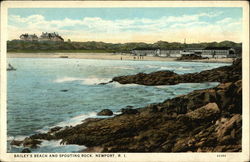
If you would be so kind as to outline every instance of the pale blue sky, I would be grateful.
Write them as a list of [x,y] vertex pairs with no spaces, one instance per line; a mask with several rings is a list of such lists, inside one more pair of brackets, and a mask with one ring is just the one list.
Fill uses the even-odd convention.
[[[242,8],[230,7],[167,7],[163,8],[10,8],[8,12],[9,39],[12,39],[22,32],[32,32],[38,34],[43,31],[53,32],[53,31],[57,32],[63,36],[76,41],[93,41],[122,42],[141,41],[152,42],[160,40],[171,41],[181,41],[185,36],[190,42],[201,41],[219,41],[226,40],[241,41],[242,27]],[[196,32],[200,32],[199,36]]]
[[[84,17],[99,17],[105,19],[111,20],[124,19],[143,18],[147,18],[156,19],[165,16],[178,16],[186,14],[192,14],[218,12],[223,12],[216,19],[220,19],[228,17],[238,19],[242,17],[242,8],[230,7],[226,8],[218,7],[189,7],[184,8],[182,7],[178,8],[174,8],[13,8],[9,9],[8,14],[11,15],[19,15],[22,17],[26,17],[32,15],[42,15],[48,20],[61,20],[65,18],[80,19]],[[207,19],[209,21],[213,23],[214,19]]]

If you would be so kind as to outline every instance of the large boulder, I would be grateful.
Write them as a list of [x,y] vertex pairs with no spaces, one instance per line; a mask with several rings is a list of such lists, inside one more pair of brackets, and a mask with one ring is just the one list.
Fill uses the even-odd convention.
[[216,92],[218,106],[219,106],[221,110],[223,110],[228,113],[242,113],[242,82],[243,81],[239,80],[235,82],[223,83],[220,84],[220,85],[215,88]]
[[229,142],[228,144],[230,144],[230,141],[232,142],[232,140],[238,139],[237,136],[241,136],[242,131],[241,127],[242,123],[242,116],[240,114],[236,114],[231,118],[223,118],[217,121],[215,125],[216,125],[216,132],[218,140],[219,143],[226,144],[226,142]]
[[35,139],[29,138],[25,138],[23,142],[23,145],[24,147],[37,148],[39,144],[40,145],[42,142],[42,141]]
[[112,116],[113,114],[114,113],[110,110],[108,109],[104,109],[97,113],[98,116]]
[[64,127],[57,126],[50,129],[51,134],[53,132],[54,132],[58,131]]
[[[116,77],[113,78],[112,81],[116,81],[120,83],[121,84],[130,84],[132,83],[144,85],[160,85],[164,83],[164,80],[178,75],[172,71],[165,70],[167,71],[161,71],[153,72],[149,74],[143,73],[139,73],[135,75],[122,76]],[[167,82],[174,82],[174,80],[169,81]]]
[[208,104],[202,107],[190,112],[186,114],[191,120],[210,120],[214,118],[216,119],[216,116],[218,116],[220,112],[220,109],[219,109],[217,104],[215,103],[208,103]]
[[23,149],[21,153],[31,153],[31,150],[27,148]]
[[41,133],[35,134],[30,136],[31,139],[38,139],[51,140],[55,139],[55,136],[51,134],[53,133],[50,131],[47,133]]
[[122,108],[121,110],[122,114],[136,114],[140,112],[136,109],[130,108]]
[[17,140],[13,140],[13,142],[12,140],[10,144],[13,145],[20,146],[22,143],[22,141]]
[[94,122],[102,120],[104,118],[87,118],[83,120],[81,121],[83,122]]

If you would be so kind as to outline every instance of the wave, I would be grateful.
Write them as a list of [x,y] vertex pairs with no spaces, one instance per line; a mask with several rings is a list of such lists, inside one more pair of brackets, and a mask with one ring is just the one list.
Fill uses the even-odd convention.
[[158,65],[147,65],[144,67],[149,68],[160,68],[160,66]]
[[159,67],[159,70],[176,70],[174,68],[170,67]]
[[74,117],[68,120],[60,122],[59,123],[49,127],[50,126],[46,126],[41,129],[35,131],[41,133],[46,133],[52,128],[58,126],[62,127],[71,126],[75,126],[81,123],[82,123],[82,121],[88,118],[94,117],[98,116],[96,115],[97,113],[95,112],[91,112],[87,114],[82,114]]
[[98,84],[107,82],[111,80],[111,78],[87,78],[83,80],[82,83],[82,84],[87,85],[97,85]]
[[116,66],[112,68],[118,69],[131,70],[136,69],[134,67],[126,66]]
[[[86,146],[82,145],[81,146],[72,144],[68,145],[65,145],[61,144],[61,140],[52,140],[48,141],[46,140],[42,140],[42,142],[38,149],[31,149],[33,153],[34,152],[78,152],[87,148]],[[46,133],[52,128],[58,126],[62,127],[71,126],[75,126],[79,124],[84,120],[91,117],[96,118],[105,118],[105,116],[101,116],[99,117],[96,112],[89,112],[89,113],[76,116],[68,120],[64,121],[61,122],[52,126],[51,127],[47,126],[41,129],[35,131],[35,132],[42,133]],[[18,140],[22,141],[23,140],[29,136],[8,136],[7,139],[7,141]],[[21,149],[24,147],[22,146],[18,146],[13,145],[9,146],[12,147]],[[115,115],[119,114],[120,113],[116,113]]]
[[82,78],[68,77],[62,77],[64,78],[59,78],[53,81],[53,82],[58,83],[71,82],[76,81],[80,81],[85,79],[86,78]]
[[46,140],[42,140],[41,146],[43,147],[50,146],[57,147],[62,145],[61,142],[63,140],[59,139],[61,140],[52,140],[48,141]]
[[7,141],[17,140],[21,140],[20,141],[25,139],[27,136],[23,136],[19,135],[17,136],[13,137],[15,136],[7,136]]
[[192,70],[192,68],[180,67],[160,67],[160,70],[182,70],[180,71],[184,70],[182,71]]
[[[99,116],[98,117],[97,112],[90,112],[86,114],[82,114],[69,119],[58,123],[52,126],[46,126],[41,129],[36,130],[36,132],[41,133],[47,133],[50,129],[55,127],[58,126],[62,127],[71,126],[75,126],[82,123],[85,119],[90,118],[109,118],[114,116],[120,114],[120,112],[114,112],[114,115],[110,116]],[[25,137],[26,136],[23,136],[23,140]]]
[[169,85],[162,85],[158,86],[153,86],[160,89],[164,89],[169,88]]
[[38,152],[49,153],[54,152],[59,153],[78,152],[87,148],[86,146],[82,145],[77,145],[73,144],[65,145],[61,144],[61,140],[54,140],[46,141],[48,140],[43,140],[43,142],[41,144],[39,148],[33,150],[33,152]]
[[[119,112],[114,112],[114,115],[110,116],[99,116],[98,117],[97,112],[90,112],[86,114],[82,114],[69,119],[58,123],[52,126],[46,126],[41,129],[36,130],[36,132],[41,133],[47,133],[50,129],[55,127],[58,126],[62,127],[71,126],[75,126],[82,123],[85,119],[90,118],[106,118],[113,117],[115,115],[119,114]],[[22,136],[24,140],[24,138],[27,136]]]
[[68,77],[62,77],[64,78],[59,78],[53,81],[53,82],[58,83],[70,82],[77,81],[81,81],[82,84],[87,85],[96,85],[101,83],[110,81],[112,79],[110,78],[100,78],[96,77],[84,78]]
[[117,82],[113,82],[109,84],[111,85],[115,88],[128,87],[134,87],[139,86],[143,86],[145,85],[131,84],[121,84]]
[[145,66],[148,68],[155,68],[159,70],[174,70],[172,71],[178,70],[182,71],[183,69],[183,71],[192,70],[192,68],[190,68],[179,66],[180,67],[174,66],[162,66],[150,65]]
[[178,67],[177,70],[182,70],[187,71],[188,70],[192,70],[192,68],[182,67]]

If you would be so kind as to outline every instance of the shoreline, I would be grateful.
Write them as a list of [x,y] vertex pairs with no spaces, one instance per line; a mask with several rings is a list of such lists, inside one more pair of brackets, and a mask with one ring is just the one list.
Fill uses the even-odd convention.
[[[219,80],[220,84],[213,88],[197,90],[191,92],[187,94],[178,96],[159,103],[151,104],[141,108],[126,107],[121,109],[121,114],[115,116],[110,118],[88,118],[82,123],[72,127],[56,127],[51,129],[46,133],[40,133],[29,136],[22,141],[15,140],[11,141],[11,145],[22,146],[27,147],[22,152],[26,151],[31,152],[28,148],[36,148],[41,144],[43,140],[49,141],[54,140],[61,140],[60,144],[86,146],[84,153],[91,152],[177,152],[242,152],[242,146],[241,142],[242,136],[242,75],[241,71],[242,65],[241,60],[236,60],[232,65],[214,69],[209,71],[214,80]],[[107,109],[103,109],[101,115],[108,116]],[[157,85],[157,83],[152,84]]]
[[176,60],[176,58],[163,57],[143,56],[143,59],[139,59],[135,56],[131,56],[130,54],[124,54],[126,53],[121,54],[105,53],[34,53],[36,54],[30,53],[7,53],[7,58],[59,58],[77,59],[90,59],[109,60],[114,60],[137,61],[169,61],[188,62],[194,62],[213,63],[232,63],[234,59],[232,58],[220,58],[192,60],[179,60],[181,61]]

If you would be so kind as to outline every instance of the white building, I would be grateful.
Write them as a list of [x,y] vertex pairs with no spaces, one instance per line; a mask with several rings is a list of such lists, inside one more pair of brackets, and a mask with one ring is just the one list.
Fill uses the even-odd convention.
[[136,48],[131,51],[132,55],[137,56],[158,56],[160,53],[160,49],[156,48]]
[[235,50],[233,48],[227,47],[207,47],[203,49],[202,52],[202,57],[215,58],[225,58],[236,57]]
[[204,58],[225,58],[236,57],[235,50],[233,48],[227,47],[207,47],[202,49],[200,48],[195,48],[191,49],[191,48],[183,50],[181,53],[181,55],[193,55],[202,56]]
[[171,49],[162,49],[164,50],[160,50],[160,54],[157,56],[164,57],[180,57],[181,56],[180,52],[181,54],[181,50]]
[[20,35],[20,40],[27,41],[38,41],[38,38],[36,34],[32,34],[34,35],[30,34],[27,33],[25,34]]
[[36,34],[28,34],[28,33],[20,35],[20,40],[25,41],[52,41],[59,42],[63,42],[64,40],[61,36],[54,32],[55,33],[49,33],[45,32],[45,33],[43,32],[41,36],[38,38]]
[[39,41],[52,41],[59,42],[63,42],[64,40],[60,35],[54,32],[55,33],[50,33],[44,32],[46,33],[42,32],[42,34],[39,38]]
[[208,47],[204,48],[188,48],[184,50],[178,49],[168,49],[150,48],[137,48],[131,51],[132,55],[139,56],[151,56],[168,57],[172,57],[177,58],[182,56],[185,55],[185,56],[190,55],[195,55],[200,56],[204,58],[225,58],[236,57],[235,51],[233,48],[227,47]]

